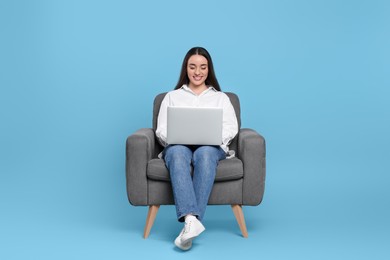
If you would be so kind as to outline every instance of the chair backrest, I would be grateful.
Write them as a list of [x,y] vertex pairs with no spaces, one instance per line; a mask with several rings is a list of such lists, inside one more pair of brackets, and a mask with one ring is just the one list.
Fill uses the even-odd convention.
[[[155,132],[157,128],[157,122],[158,114],[160,109],[161,103],[167,93],[168,92],[165,92],[157,95],[154,100],[153,113],[153,128]],[[231,92],[225,92],[229,98],[235,110],[236,115],[239,129],[241,128],[241,117],[240,104],[239,99],[237,95]],[[237,151],[237,135],[232,141],[230,145],[229,144],[230,149]]]

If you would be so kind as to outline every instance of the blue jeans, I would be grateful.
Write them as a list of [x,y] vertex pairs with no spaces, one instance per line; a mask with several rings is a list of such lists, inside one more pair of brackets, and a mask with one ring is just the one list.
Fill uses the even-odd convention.
[[[176,208],[177,217],[180,222],[184,222],[184,216],[191,214],[197,216],[198,220],[202,220],[205,213],[206,208],[215,178],[217,166],[219,161],[226,158],[226,155],[222,148],[218,146],[197,146],[171,145],[165,148],[163,155],[165,162],[170,174]],[[191,163],[194,169],[193,172],[193,177],[191,177]]]

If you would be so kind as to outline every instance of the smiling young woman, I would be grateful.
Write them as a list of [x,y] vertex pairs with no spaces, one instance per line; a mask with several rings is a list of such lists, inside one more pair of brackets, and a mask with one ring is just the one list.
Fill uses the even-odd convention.
[[189,58],[188,62],[187,71],[187,75],[189,79],[189,88],[197,94],[199,94],[203,92],[203,91],[207,89],[207,84],[206,86],[205,82],[208,76],[208,65],[207,60],[204,56],[200,55],[193,55]]
[[[205,228],[201,222],[203,218],[213,185],[219,161],[225,159],[229,150],[228,146],[238,131],[238,126],[236,114],[228,96],[222,92],[215,76],[212,60],[207,50],[201,47],[196,47],[189,50],[183,61],[179,80],[174,90],[167,93],[161,104],[157,122],[156,136],[161,144],[165,147],[161,155],[169,171],[176,208],[178,222],[185,222],[184,227],[174,242],[177,247],[186,251],[192,247],[192,240],[203,232]],[[205,145],[183,145],[166,143],[167,131],[167,109],[169,106],[206,107],[222,108],[223,114],[222,137],[221,146]],[[193,168],[193,176],[191,176],[191,168]]]
[[220,86],[216,77],[214,70],[212,59],[208,51],[201,47],[194,47],[188,51],[184,59],[182,64],[181,71],[178,82],[175,88],[175,90],[182,88],[183,85],[189,85],[190,81],[189,70],[190,64],[190,58],[193,63],[193,59],[201,59],[200,64],[204,63],[203,68],[207,69],[207,74],[205,78],[204,77],[204,82],[206,86],[211,86],[218,91],[221,91]]

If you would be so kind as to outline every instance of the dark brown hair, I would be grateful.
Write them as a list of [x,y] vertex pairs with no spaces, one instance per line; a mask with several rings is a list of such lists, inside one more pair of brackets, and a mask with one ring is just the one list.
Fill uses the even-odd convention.
[[187,73],[187,65],[189,58],[193,55],[201,55],[207,59],[208,63],[208,76],[205,82],[206,85],[214,87],[217,91],[221,91],[220,86],[217,79],[215,75],[214,69],[211,57],[207,50],[205,48],[199,47],[194,47],[189,50],[184,58],[182,65],[180,74],[178,82],[175,88],[175,90],[181,88],[183,84],[187,84],[188,85],[190,81],[189,80]]

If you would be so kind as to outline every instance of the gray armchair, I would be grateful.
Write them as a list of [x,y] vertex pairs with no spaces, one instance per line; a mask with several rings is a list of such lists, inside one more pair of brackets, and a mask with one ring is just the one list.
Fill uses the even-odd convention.
[[[208,204],[211,205],[231,205],[243,237],[247,237],[248,235],[242,208],[243,205],[254,206],[259,205],[263,199],[265,180],[265,142],[264,138],[252,129],[240,129],[241,124],[239,99],[235,94],[227,92],[227,93],[235,110],[239,126],[239,132],[230,145],[229,148],[237,153],[235,158],[220,161],[217,170],[215,181]],[[126,168],[127,194],[130,203],[135,206],[149,206],[144,233],[144,238],[148,237],[160,205],[173,205],[174,202],[168,169],[167,169],[163,160],[158,158],[158,154],[164,149],[158,142],[155,136],[155,132],[157,125],[157,119],[161,103],[166,93],[163,93],[156,96],[154,101],[153,118],[153,128],[143,128],[138,130],[127,138],[126,149]]]

